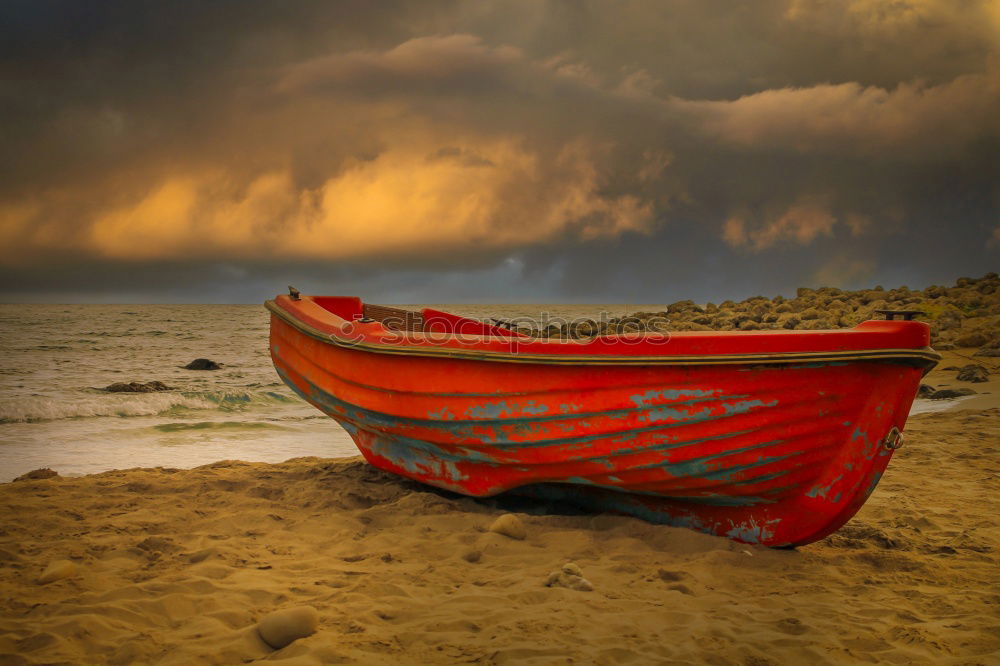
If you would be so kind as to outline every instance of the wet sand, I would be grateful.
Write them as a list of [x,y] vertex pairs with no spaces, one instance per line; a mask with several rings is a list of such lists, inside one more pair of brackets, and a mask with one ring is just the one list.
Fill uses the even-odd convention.
[[[909,421],[906,440],[870,501],[847,527],[821,542],[795,550],[769,550],[613,515],[532,515],[524,507],[445,495],[378,472],[361,461],[306,458],[273,465],[225,461],[191,470],[135,469],[81,477],[20,481],[0,486],[0,664],[232,664],[279,658],[289,664],[360,663],[373,664],[466,662],[490,664],[649,663],[700,664],[875,663],[996,664],[1000,644],[1000,408],[920,414]],[[257,621],[277,609],[303,606],[318,610],[319,630],[276,651],[256,631]],[[567,561],[577,564],[593,591],[544,585]],[[518,540],[487,530],[498,516],[511,511],[523,522],[527,538]],[[71,562],[51,583],[37,582],[51,561]]]

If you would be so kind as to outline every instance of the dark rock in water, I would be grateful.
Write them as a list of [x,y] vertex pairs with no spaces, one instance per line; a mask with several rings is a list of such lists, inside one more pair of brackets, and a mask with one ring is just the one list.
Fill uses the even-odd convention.
[[212,360],[203,358],[198,358],[183,367],[190,370],[216,370],[221,368],[220,364]]
[[966,388],[961,388],[957,389],[944,389],[936,391],[927,397],[933,400],[951,399],[970,395],[974,395],[976,391]]
[[958,373],[957,379],[961,381],[966,381],[974,383],[978,383],[987,382],[989,375],[987,370],[984,366],[976,364],[970,364],[961,368]]
[[14,479],[15,482],[33,480],[41,480],[60,476],[57,472],[49,468],[40,468],[26,473]]
[[153,381],[145,383],[136,382],[122,383],[115,383],[102,389],[109,392],[119,392],[144,393],[173,390],[172,388],[158,381]]
[[919,387],[917,397],[922,398],[927,398],[937,391],[935,387],[925,384],[921,384]]
[[990,357],[1000,357],[1000,346],[991,345],[980,349],[973,356]]

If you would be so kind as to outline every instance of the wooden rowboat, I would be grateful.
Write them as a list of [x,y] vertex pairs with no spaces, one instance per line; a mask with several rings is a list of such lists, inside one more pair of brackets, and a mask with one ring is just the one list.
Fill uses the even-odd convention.
[[371,465],[437,487],[472,496],[489,496],[509,491],[635,515],[653,522],[684,526],[746,542],[775,546],[804,545],[832,533],[855,514],[876,486],[896,447],[921,378],[941,357],[929,348],[929,326],[912,320],[866,321],[851,329],[819,331],[688,332],[595,337],[583,340],[529,338],[504,328],[434,310],[408,311],[363,304],[358,298],[304,296],[294,292],[265,303],[272,314],[270,350],[278,374],[296,393],[344,426]]

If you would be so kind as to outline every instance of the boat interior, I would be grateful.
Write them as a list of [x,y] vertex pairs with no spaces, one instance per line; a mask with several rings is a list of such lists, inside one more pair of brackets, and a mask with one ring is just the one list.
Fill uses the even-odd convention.
[[322,308],[346,320],[364,323],[379,322],[386,330],[415,332],[456,333],[475,335],[520,336],[523,335],[501,325],[491,325],[481,321],[430,308],[424,308],[420,310],[410,310],[388,306],[364,303],[360,299],[348,297],[313,297],[313,301]]

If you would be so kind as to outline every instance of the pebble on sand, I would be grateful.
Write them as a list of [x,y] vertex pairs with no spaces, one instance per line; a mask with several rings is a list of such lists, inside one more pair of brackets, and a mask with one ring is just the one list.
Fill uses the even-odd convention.
[[929,399],[934,400],[952,399],[976,394],[976,391],[968,388],[960,388],[956,389],[939,389],[929,396]]
[[103,391],[118,393],[146,393],[174,390],[162,382],[154,380],[146,383],[138,382],[122,382],[114,383],[104,388]]
[[274,649],[281,649],[298,639],[312,635],[317,630],[319,619],[317,610],[311,606],[300,606],[275,611],[264,617],[257,625],[257,630],[262,640]]
[[560,570],[554,571],[549,575],[545,583],[547,587],[559,586],[580,591],[591,591],[594,589],[592,583],[582,576],[582,572],[579,566],[572,562],[567,562]]
[[78,567],[74,562],[67,560],[57,560],[50,563],[38,578],[38,583],[42,585],[75,576],[78,572]]
[[489,531],[503,535],[516,540],[523,540],[527,537],[527,532],[523,523],[516,515],[510,514],[503,514],[496,519],[489,528]]
[[213,360],[202,358],[196,358],[188,364],[184,366],[184,369],[193,370],[216,370],[221,369],[221,365]]

